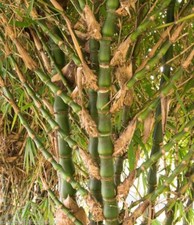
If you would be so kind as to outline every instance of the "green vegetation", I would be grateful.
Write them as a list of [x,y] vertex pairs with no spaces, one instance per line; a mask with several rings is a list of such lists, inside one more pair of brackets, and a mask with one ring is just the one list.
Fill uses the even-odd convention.
[[16,0],[0,0],[0,224],[31,224],[44,225],[87,224],[94,225],[175,224],[194,224],[193,198],[194,194],[194,148],[193,137],[194,115],[194,91],[193,66],[194,50],[193,1],[161,0],[134,0],[130,1],[120,0],[71,0],[67,1],[57,0],[42,1]]

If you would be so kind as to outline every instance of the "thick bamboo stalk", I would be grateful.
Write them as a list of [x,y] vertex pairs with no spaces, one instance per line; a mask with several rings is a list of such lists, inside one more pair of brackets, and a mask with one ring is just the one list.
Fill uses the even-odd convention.
[[[59,163],[68,174],[73,177],[75,170],[72,158],[72,150],[69,146],[67,142],[61,137],[59,132],[57,132],[57,138],[58,146],[57,144],[58,149]],[[56,96],[55,95],[54,103],[55,119],[56,121],[67,136],[71,135],[70,134],[69,122],[68,111],[69,108],[68,105],[64,103],[60,97]],[[61,200],[65,199],[69,196],[74,197],[76,190],[72,188],[71,184],[70,184],[61,178],[60,173],[59,176],[59,192],[60,198]],[[62,69],[65,63],[65,56],[64,54],[59,47],[55,45],[52,51],[54,57],[54,61],[56,65],[59,69],[60,70]],[[60,32],[57,27],[52,28],[56,33],[60,35]]]
[[[98,41],[94,40],[95,39],[90,39],[89,43],[90,51],[90,60],[92,69],[96,70],[97,72],[98,68],[98,53],[99,45]],[[96,106],[97,98],[97,94],[95,91],[91,90],[89,90],[89,111],[91,116],[93,120],[97,123],[98,119],[98,114]],[[101,189],[101,181],[96,179],[92,177],[90,177],[89,183],[89,187],[90,191],[95,198],[100,202],[102,202]],[[93,137],[89,137],[89,139],[88,150],[93,160],[99,164],[98,145],[98,138]],[[91,214],[90,225],[93,225],[102,224],[102,221],[96,222],[92,219],[92,215]]]
[[113,145],[111,137],[111,131],[112,133],[111,124],[111,119],[109,102],[110,98],[111,73],[110,62],[111,54],[110,50],[111,44],[111,39],[114,35],[115,29],[116,16],[115,11],[119,5],[119,1],[115,0],[106,0],[106,18],[102,30],[102,34],[103,38],[100,40],[99,61],[99,67],[100,65],[98,82],[99,86],[97,101],[98,117],[98,129],[99,133],[98,144],[98,151],[100,158],[100,172],[102,185],[101,190],[103,201],[103,212],[105,219],[105,225],[118,225],[118,208],[116,198],[116,190],[114,182],[114,175],[113,156],[112,158],[113,150]]
[[[60,137],[60,135],[58,132],[57,136],[58,146],[59,162],[61,166],[62,164],[63,169],[71,176],[73,176],[75,171],[75,170],[72,158],[72,150],[64,139]],[[70,135],[69,121],[68,116],[68,108],[67,106],[59,97],[55,97],[54,107],[55,113],[55,117],[56,121],[67,136]],[[71,196],[71,197],[75,195],[75,191],[69,183],[62,179],[61,179],[59,173],[59,178],[60,178],[59,182],[59,187],[60,199],[65,199],[69,196]]]

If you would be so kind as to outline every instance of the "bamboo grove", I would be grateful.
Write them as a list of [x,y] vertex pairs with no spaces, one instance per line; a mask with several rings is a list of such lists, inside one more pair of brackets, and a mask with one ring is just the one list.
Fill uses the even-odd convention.
[[46,0],[0,0],[0,179],[0,224],[52,224],[63,225],[68,224],[89,225],[131,225],[138,224],[147,225],[194,224],[193,200],[194,196],[194,147],[193,138],[194,114],[193,39],[194,4],[192,0],[133,0],[129,1],[123,0]]

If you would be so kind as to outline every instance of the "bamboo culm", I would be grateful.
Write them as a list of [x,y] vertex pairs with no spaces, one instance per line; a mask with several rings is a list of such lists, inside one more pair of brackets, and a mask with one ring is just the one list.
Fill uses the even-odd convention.
[[105,21],[102,28],[102,39],[100,40],[99,59],[99,72],[98,83],[99,87],[97,100],[98,118],[98,129],[99,133],[98,142],[98,151],[100,158],[100,166],[101,184],[101,190],[103,201],[103,212],[105,219],[105,225],[118,225],[118,208],[116,198],[116,188],[114,182],[114,170],[112,152],[113,154],[113,145],[111,137],[111,119],[109,103],[110,97],[111,75],[110,61],[111,55],[110,46],[111,48],[111,39],[115,32],[116,15],[115,12],[119,5],[119,0],[107,0],[106,5],[106,16]]
[[[89,43],[90,51],[90,56],[91,68],[96,71],[98,71],[98,53],[99,45],[98,41],[94,40],[95,39],[90,39]],[[88,92],[89,100],[89,111],[92,118],[97,124],[98,121],[98,114],[96,106],[97,98],[97,93],[94,91],[93,90],[89,90]],[[101,188],[101,181],[96,179],[92,177],[90,177],[89,183],[89,187],[90,191],[95,198],[100,202],[102,203]],[[93,159],[93,160],[99,164],[98,145],[98,138],[94,137],[89,137],[88,151]],[[101,225],[102,223],[102,221],[95,222],[91,217],[90,221],[90,225],[97,225],[97,224]]]
[[[73,177],[75,172],[75,170],[72,158],[72,150],[69,146],[67,142],[62,138],[58,132],[56,132],[58,145],[57,144],[58,149],[59,163],[68,174]],[[56,121],[67,136],[71,135],[70,134],[68,111],[69,108],[67,104],[65,104],[59,96],[55,96],[54,101],[54,105],[55,119]],[[74,198],[76,191],[76,190],[72,188],[71,184],[69,183],[65,180],[61,178],[60,173],[59,175],[59,190],[60,200],[65,199],[69,196]],[[54,46],[52,49],[52,53],[54,58],[53,60],[57,67],[61,70],[65,64],[65,56],[64,54],[58,46],[54,44]],[[53,27],[53,31],[54,30],[56,34],[60,35],[60,31],[57,27]]]

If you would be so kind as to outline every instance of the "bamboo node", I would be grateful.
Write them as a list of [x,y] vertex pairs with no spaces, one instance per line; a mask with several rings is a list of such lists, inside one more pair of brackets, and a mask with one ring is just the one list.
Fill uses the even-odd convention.
[[62,90],[58,90],[56,93],[57,96],[60,96],[62,92]]
[[58,126],[60,125],[56,125],[53,129],[55,131],[59,130],[60,127]]
[[32,140],[36,139],[35,138],[35,135],[30,133],[29,135]]
[[101,177],[102,182],[103,181],[107,181],[108,182],[113,181],[114,178],[112,177]]
[[47,159],[47,161],[52,162],[53,158],[54,157],[51,157]]
[[166,151],[163,149],[161,149],[162,156],[163,155],[165,155]]
[[100,155],[98,156],[102,159],[111,159],[112,157],[112,155]]
[[110,64],[100,63],[99,67],[106,69],[109,69],[110,68]]

